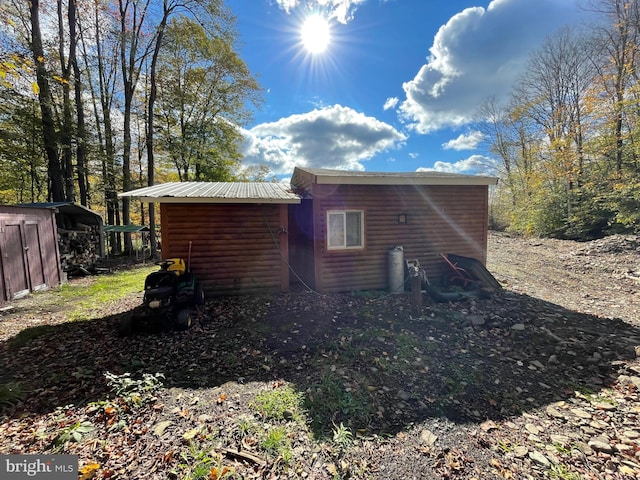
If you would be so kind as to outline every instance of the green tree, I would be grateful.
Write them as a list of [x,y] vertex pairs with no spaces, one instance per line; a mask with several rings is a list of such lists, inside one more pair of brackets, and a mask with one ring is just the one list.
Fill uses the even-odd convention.
[[161,120],[159,132],[162,146],[178,172],[180,179],[184,181],[192,179],[221,181],[234,179],[240,163],[239,149],[241,137],[238,127],[246,123],[251,116],[247,104],[259,105],[261,88],[244,63],[233,49],[234,35],[231,30],[221,31],[217,29],[218,36],[212,37],[207,29],[190,18],[183,17],[173,20],[167,30],[166,42],[161,53],[161,65],[159,69],[158,84],[161,99],[158,106],[158,115]]

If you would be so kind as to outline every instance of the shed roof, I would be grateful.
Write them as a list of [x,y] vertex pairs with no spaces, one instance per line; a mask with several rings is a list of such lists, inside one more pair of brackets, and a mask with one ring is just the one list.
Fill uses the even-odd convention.
[[148,226],[132,225],[104,225],[104,232],[108,233],[113,232],[135,233],[144,232],[149,232],[150,230]]
[[67,201],[61,201],[57,202],[36,202],[17,205],[20,207],[35,208],[44,208],[49,209],[61,214],[74,216],[80,222],[90,225],[102,225],[103,221],[102,216],[98,213],[78,203]]
[[300,203],[301,199],[285,185],[280,183],[258,182],[170,182],[125,192],[118,195],[122,197],[139,197],[142,202],[169,203],[259,203],[292,204]]
[[402,172],[386,172],[352,171],[296,167],[292,177],[291,184],[296,187],[303,187],[313,184],[347,184],[370,185],[496,185],[498,181],[496,177],[476,175],[471,175],[430,171]]

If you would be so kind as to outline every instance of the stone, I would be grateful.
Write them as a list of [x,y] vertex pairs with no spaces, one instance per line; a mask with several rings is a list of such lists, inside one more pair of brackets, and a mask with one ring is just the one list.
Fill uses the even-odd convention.
[[529,424],[525,424],[525,429],[530,433],[534,435],[539,435],[537,434],[541,433],[542,429],[536,425],[528,423]]
[[563,435],[554,434],[550,435],[551,440],[554,444],[558,444],[564,446],[564,445],[568,445],[570,443],[570,439],[568,436],[564,435]]
[[541,466],[547,468],[549,468],[551,464],[547,457],[541,453],[537,451],[533,451],[529,453],[529,457],[532,461]]
[[513,453],[515,457],[520,458],[524,458],[528,453],[528,449],[526,446],[518,445],[513,448]]
[[525,325],[522,323],[518,323],[511,326],[511,329],[515,331],[524,331],[525,329]]
[[580,408],[574,408],[569,410],[576,416],[583,419],[587,420],[592,418],[592,415],[586,411]]
[[565,414],[560,410],[553,406],[548,406],[546,409],[547,416],[548,415],[555,418],[565,418]]
[[594,451],[598,451],[606,453],[613,453],[613,448],[606,439],[599,437],[594,437],[588,442],[588,446],[592,448]]
[[421,432],[420,436],[420,440],[422,444],[429,446],[433,446],[437,440],[437,436],[434,433],[427,429],[426,429]]

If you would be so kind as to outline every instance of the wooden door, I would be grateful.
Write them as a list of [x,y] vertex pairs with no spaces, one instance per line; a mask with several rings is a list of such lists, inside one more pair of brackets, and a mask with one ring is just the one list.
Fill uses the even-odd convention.
[[31,287],[31,291],[36,291],[46,288],[46,283],[44,273],[44,258],[42,248],[42,244],[39,232],[38,223],[26,221],[24,225],[24,229],[26,248],[26,253],[29,272],[29,282]]
[[2,247],[5,286],[8,299],[14,299],[25,295],[29,293],[29,285],[26,250],[23,240],[21,223],[6,223],[4,226],[4,241]]

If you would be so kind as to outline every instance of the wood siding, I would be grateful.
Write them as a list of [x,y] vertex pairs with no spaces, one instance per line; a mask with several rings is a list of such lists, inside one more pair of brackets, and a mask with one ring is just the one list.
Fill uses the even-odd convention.
[[191,241],[191,269],[204,287],[207,295],[245,294],[286,291],[289,285],[288,254],[288,205],[268,204],[161,204],[161,236],[162,258],[182,257],[187,261],[189,256],[189,245]]
[[[439,280],[446,267],[439,253],[451,253],[472,257],[486,262],[488,186],[384,186],[362,185],[313,185],[314,249],[314,283],[317,290],[325,292],[334,292],[388,288],[388,261],[389,251],[399,244],[403,247],[405,259],[417,259],[431,280]],[[335,209],[363,210],[365,247],[359,250],[333,251],[326,250],[326,212]],[[398,214],[406,214],[407,224],[398,223]]]
[[54,287],[62,283],[63,278],[61,270],[55,217],[55,213],[52,209],[29,208],[6,206],[0,206],[0,301],[2,302],[16,298],[33,291]]

